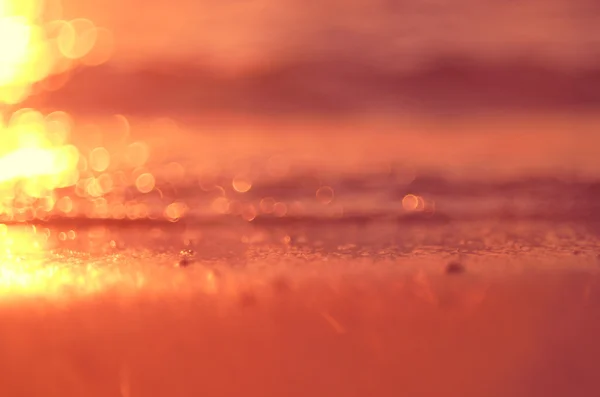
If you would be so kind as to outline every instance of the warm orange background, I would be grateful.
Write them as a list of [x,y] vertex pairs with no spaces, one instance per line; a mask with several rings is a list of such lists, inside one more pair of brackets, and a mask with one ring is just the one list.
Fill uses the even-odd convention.
[[569,66],[593,63],[599,54],[595,43],[600,39],[600,7],[590,0],[533,0],[513,1],[489,0],[422,1],[346,0],[220,0],[106,0],[101,2],[90,0],[63,0],[64,18],[86,17],[112,30],[118,39],[115,61],[150,57],[167,58],[176,56],[197,57],[206,62],[216,62],[223,66],[237,67],[290,54],[343,54],[369,58],[375,63],[388,63],[402,67],[409,67],[422,58],[445,52],[474,54],[493,59],[518,56],[540,58],[549,63]]

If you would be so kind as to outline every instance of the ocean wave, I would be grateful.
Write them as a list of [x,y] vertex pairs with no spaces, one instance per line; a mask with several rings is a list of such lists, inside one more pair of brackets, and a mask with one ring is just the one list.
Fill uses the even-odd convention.
[[70,82],[59,91],[40,94],[30,102],[36,105],[68,109],[81,113],[123,112],[141,114],[155,113],[185,115],[219,111],[236,113],[255,112],[266,114],[308,113],[313,114],[336,114],[363,111],[395,113],[422,110],[433,112],[471,112],[479,110],[590,110],[600,106],[600,72],[597,68],[579,69],[563,69],[536,61],[521,58],[499,62],[483,61],[472,57],[450,56],[436,58],[413,71],[391,70],[383,65],[370,64],[361,58],[335,57],[285,60],[262,65],[233,75],[192,61],[171,63],[163,62],[149,63],[135,70],[120,70],[109,66],[80,71],[74,74]]

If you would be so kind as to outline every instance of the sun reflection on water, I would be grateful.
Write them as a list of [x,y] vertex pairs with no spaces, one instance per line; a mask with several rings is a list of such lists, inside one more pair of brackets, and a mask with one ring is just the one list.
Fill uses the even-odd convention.
[[83,63],[86,56],[91,53],[99,36],[97,27],[88,19],[63,20],[46,18],[56,10],[48,8],[54,4],[33,0],[0,0],[0,36],[5,38],[0,43],[0,138],[0,214],[5,220],[26,221],[37,218],[42,219],[53,210],[57,200],[56,193],[57,189],[75,186],[80,178],[80,154],[78,149],[69,143],[73,123],[69,115],[63,112],[55,112],[45,116],[37,110],[27,108],[15,110],[15,106],[45,87],[41,83],[57,75],[67,74],[77,66]]
[[[318,174],[304,175],[292,166],[296,163],[284,153],[271,153],[260,161],[236,161],[241,144],[222,153],[203,153],[209,157],[223,157],[213,163],[196,152],[192,161],[168,158],[167,150],[152,151],[164,143],[164,135],[183,136],[184,131],[174,121],[164,118],[157,120],[142,135],[149,140],[153,136],[162,135],[161,141],[152,145],[136,136],[136,127],[125,115],[116,115],[99,123],[80,125],[67,113],[59,110],[46,115],[36,109],[19,108],[27,98],[41,91],[57,89],[68,80],[69,73],[79,66],[93,66],[109,60],[111,46],[110,34],[87,19],[62,20],[56,11],[48,12],[47,7],[57,4],[33,0],[0,0],[0,36],[13,38],[0,42],[0,225],[55,225],[66,220],[73,222],[64,230],[17,228],[2,226],[0,241],[0,291],[26,287],[30,292],[75,285],[89,292],[124,278],[120,271],[99,270],[89,258],[78,262],[76,268],[69,265],[73,252],[58,257],[53,249],[55,243],[66,245],[80,240],[96,238],[89,226],[100,225],[101,229],[114,220],[119,228],[128,221],[136,223],[140,232],[150,220],[171,224],[197,215],[240,220],[254,225],[265,219],[284,222],[290,218],[302,218],[306,215],[336,219],[351,213],[344,189],[333,177],[321,179]],[[410,193],[403,198],[401,207],[406,213],[420,212],[431,214],[436,210],[433,201]],[[244,244],[254,240],[243,235],[240,240]],[[220,145],[213,143],[205,145],[212,151]],[[112,249],[122,243],[111,241]],[[90,254],[85,246],[79,252]],[[286,245],[292,239],[286,233]]]
[[[80,150],[70,143],[73,124],[69,115],[63,112],[56,112],[45,115],[35,109],[19,108],[20,103],[42,90],[59,88],[54,77],[65,83],[69,73],[79,65],[97,65],[109,59],[112,43],[106,31],[95,26],[93,22],[82,18],[68,21],[60,19],[58,3],[35,0],[0,0],[0,102],[0,216],[3,221],[25,222],[37,219],[45,219],[57,210],[66,214],[73,210],[73,201],[66,195],[59,196],[59,190],[77,186],[82,175]],[[39,292],[49,287],[48,280],[63,277],[68,283],[77,282],[72,273],[62,271],[54,265],[47,263],[49,230],[40,231],[33,227],[10,228],[1,223],[0,228],[0,293],[11,292],[16,288]],[[99,147],[90,152],[91,168],[100,172],[108,167],[108,155]],[[99,190],[108,189],[106,178],[99,179]],[[64,237],[74,239],[77,234],[70,230]]]
[[[125,116],[115,115],[110,126],[103,128],[97,125],[78,126],[67,112],[58,111],[45,115],[35,109],[19,108],[19,104],[32,95],[45,89],[56,89],[55,83],[46,84],[59,76],[61,81],[66,81],[70,72],[80,65],[96,65],[108,60],[112,41],[106,39],[106,32],[87,19],[61,20],[56,3],[33,0],[0,0],[0,35],[12,39],[0,42],[0,222],[27,222],[50,219],[54,217],[80,217],[102,219],[155,219],[160,216],[170,221],[177,221],[184,215],[186,206],[172,192],[166,197],[156,185],[158,180],[167,180],[170,185],[177,184],[186,175],[182,164],[172,162],[163,169],[150,171],[147,166],[150,153],[148,145],[143,142],[129,140],[130,124]],[[118,144],[105,142],[104,134],[107,129],[118,136]],[[85,143],[73,144],[76,133],[84,138]],[[175,126],[162,120],[161,125],[165,128]]]
[[90,255],[60,247],[77,238],[77,233],[72,230],[64,232],[31,226],[19,225],[7,226],[0,223],[0,300],[18,296],[39,296],[59,298],[73,294],[86,295],[102,292],[115,285],[125,284],[129,287],[140,288],[144,282],[143,274],[134,271],[127,277],[110,265],[110,256],[105,256],[102,263],[96,263]]
[[0,295],[13,292],[15,289],[35,291],[43,287],[44,282],[50,277],[54,276],[55,270],[53,266],[41,266],[47,254],[47,242],[48,234],[44,231],[40,232],[34,227],[28,227],[10,228],[3,224],[0,224]]

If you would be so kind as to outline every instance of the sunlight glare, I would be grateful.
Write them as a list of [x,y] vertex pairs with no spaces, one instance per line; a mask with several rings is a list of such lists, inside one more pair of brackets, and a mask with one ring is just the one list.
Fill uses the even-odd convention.
[[[79,150],[68,143],[71,128],[70,119],[66,113],[56,112],[46,116],[33,109],[20,109],[15,111],[13,107],[26,99],[31,94],[40,90],[39,84],[52,77],[66,72],[93,49],[97,37],[95,24],[86,19],[76,19],[72,21],[56,20],[44,21],[43,17],[51,4],[40,0],[0,0],[0,51],[0,215],[7,215],[12,221],[13,205],[28,199],[44,199],[46,203],[55,203],[52,194],[54,190],[75,185],[79,178],[78,166],[80,158]],[[56,12],[52,12],[53,18],[59,18]]]

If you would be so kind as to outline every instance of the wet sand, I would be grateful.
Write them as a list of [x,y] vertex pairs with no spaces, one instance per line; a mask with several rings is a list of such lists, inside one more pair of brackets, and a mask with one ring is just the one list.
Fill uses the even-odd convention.
[[[306,227],[283,225],[266,229],[246,224],[236,227],[167,228],[163,239],[150,241],[146,229],[80,229],[77,239],[60,241],[58,229],[52,229],[44,249],[33,252],[24,246],[10,258],[28,264],[23,273],[35,276],[27,282],[3,284],[0,308],[0,366],[3,395],[84,396],[283,396],[434,396],[596,396],[600,391],[595,362],[600,351],[596,338],[600,329],[600,287],[598,245],[592,238],[583,244],[576,228],[561,240],[540,237],[541,225],[517,228],[512,224],[497,225],[496,241],[481,245],[469,234],[478,235],[477,226],[465,222],[461,225],[430,227],[397,225],[370,229],[333,226]],[[459,226],[466,241],[439,243],[455,234]],[[3,264],[3,281],[14,264]],[[8,233],[32,233],[9,229]],[[513,235],[501,234],[509,227]]]

